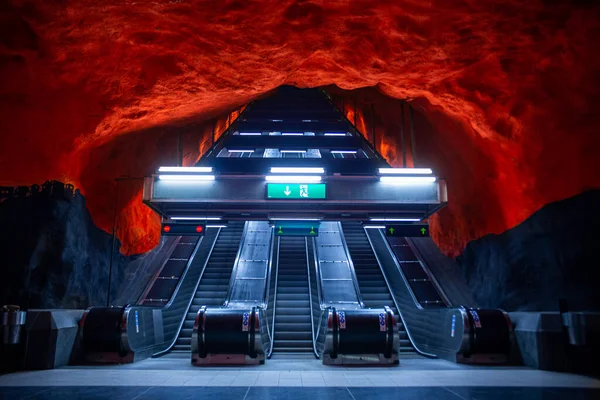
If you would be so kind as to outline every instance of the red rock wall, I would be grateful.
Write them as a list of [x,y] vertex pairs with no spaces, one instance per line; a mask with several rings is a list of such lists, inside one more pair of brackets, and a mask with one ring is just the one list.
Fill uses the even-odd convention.
[[[600,185],[599,120],[600,57],[596,47],[600,31],[600,6],[586,1],[519,1],[437,0],[423,2],[397,0],[337,2],[323,1],[168,1],[140,2],[76,0],[62,1],[8,0],[0,4],[0,184],[28,184],[54,178],[75,183],[86,194],[95,223],[107,230],[112,229],[116,176],[138,177],[151,172],[158,163],[172,159],[173,137],[183,128],[187,143],[196,143],[196,150],[188,150],[187,163],[201,154],[207,133],[196,127],[216,115],[222,115],[284,83],[310,87],[336,84],[345,90],[373,86],[391,99],[408,99],[415,108],[415,122],[418,127],[416,164],[428,163],[449,180],[451,205],[436,217],[435,239],[448,254],[458,254],[467,241],[490,232],[500,232],[518,223],[544,204]],[[119,233],[126,254],[145,250],[156,242],[156,219],[139,202],[139,191],[133,187],[119,191]],[[378,148],[391,159],[398,147],[394,121],[396,100],[388,99],[377,113],[377,119],[385,122]]]

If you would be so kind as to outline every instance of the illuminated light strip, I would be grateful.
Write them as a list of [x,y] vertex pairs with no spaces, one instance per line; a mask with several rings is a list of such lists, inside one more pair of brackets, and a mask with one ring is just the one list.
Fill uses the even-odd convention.
[[280,119],[273,119],[270,121],[275,122],[281,122],[284,120]]
[[434,172],[429,168],[379,168],[379,174],[397,174],[399,175],[404,174],[410,174],[429,175]]
[[176,217],[170,217],[171,220],[221,220],[221,217],[210,217],[206,216],[202,217],[192,217],[178,216]]
[[280,217],[276,217],[274,218],[270,218],[270,220],[277,221],[319,221],[322,219],[320,218],[290,218]]
[[377,222],[419,222],[422,220],[418,218],[369,218],[370,221]]
[[161,180],[176,181],[214,181],[215,177],[214,175],[160,175],[157,177]]
[[206,225],[206,228],[227,228],[227,225],[222,225],[223,224],[219,225]]
[[436,177],[417,177],[395,176],[384,176],[379,178],[382,183],[397,184],[427,184],[436,182]]
[[347,133],[324,133],[324,136],[347,136]]
[[239,135],[244,136],[260,136],[263,134],[259,132],[240,132]]
[[308,151],[304,150],[280,150],[280,153],[305,153]]
[[331,150],[330,153],[335,154],[355,154],[358,152],[355,150]]
[[385,225],[364,225],[363,228],[368,229],[385,229]]
[[291,133],[285,132],[287,133],[282,133],[282,136],[304,136],[304,133]]
[[228,152],[231,153],[252,153],[255,151],[253,150],[235,149],[228,149]]
[[270,172],[273,173],[325,173],[324,168],[320,167],[271,167]]
[[266,181],[271,182],[294,183],[306,183],[321,182],[321,176],[311,176],[309,175],[305,176],[283,175],[267,175],[265,178]]
[[160,172],[212,172],[212,167],[174,167],[162,166],[157,170]]

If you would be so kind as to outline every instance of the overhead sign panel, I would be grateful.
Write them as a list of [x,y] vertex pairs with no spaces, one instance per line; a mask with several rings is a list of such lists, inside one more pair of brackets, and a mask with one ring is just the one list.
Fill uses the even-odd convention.
[[161,227],[161,235],[166,236],[203,236],[205,232],[206,228],[206,224],[198,224],[176,223],[163,223]]
[[386,225],[386,236],[391,237],[428,237],[430,236],[428,224],[406,224],[404,225]]
[[267,199],[326,199],[326,184],[296,184],[274,183],[267,183]]

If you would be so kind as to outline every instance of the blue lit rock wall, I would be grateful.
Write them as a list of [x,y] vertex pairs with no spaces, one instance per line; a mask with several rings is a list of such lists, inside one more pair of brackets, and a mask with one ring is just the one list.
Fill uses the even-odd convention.
[[[111,245],[111,236],[94,225],[86,206],[85,197],[56,181],[43,186],[21,187],[14,193],[5,193],[10,188],[4,188],[0,205],[0,304],[16,304],[26,308],[83,308],[93,305],[103,305],[106,301]],[[110,296],[116,296],[128,258],[116,254],[113,260],[113,285]]]
[[600,216],[598,208],[600,204],[600,190],[591,190],[573,197],[546,205],[518,226],[499,235],[488,235],[469,243],[462,254],[457,259],[477,302],[483,307],[499,307],[509,311],[558,311],[558,299],[565,298],[572,310],[591,310],[600,311]]

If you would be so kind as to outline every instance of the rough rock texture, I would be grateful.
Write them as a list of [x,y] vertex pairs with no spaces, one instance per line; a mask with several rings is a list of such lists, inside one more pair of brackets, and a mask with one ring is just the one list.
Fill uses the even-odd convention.
[[468,244],[464,252],[458,259],[475,298],[481,307],[499,307],[509,311],[558,311],[558,299],[566,299],[572,311],[600,311],[600,294],[598,287],[600,272],[598,265],[598,250],[600,246],[600,217],[596,211],[600,202],[600,190],[585,192],[574,197],[547,205],[516,227],[498,235],[488,235]]
[[[112,236],[95,226],[87,209],[84,197],[77,192],[61,190],[63,184],[58,184],[52,192],[45,190],[25,197],[11,196],[0,203],[0,275],[0,304],[16,304],[24,308],[85,308],[92,305],[105,305],[108,286],[108,278]],[[113,259],[111,296],[114,298],[118,291],[128,259],[117,252]]]
[[[451,206],[433,220],[433,237],[447,254],[457,255],[469,240],[515,226],[543,205],[600,186],[599,120],[600,56],[596,49],[600,30],[600,5],[590,1],[440,0],[419,3],[411,0],[353,1],[182,1],[160,0],[145,2],[75,0],[65,1],[6,0],[0,6],[0,184],[26,184],[52,178],[72,182],[86,194],[95,223],[107,231],[112,227],[112,205],[115,191],[114,178],[123,175],[140,177],[156,167],[162,128],[188,127],[236,108],[282,84],[314,87],[334,84],[346,90],[373,86],[389,97],[378,118],[383,120],[395,115],[394,99],[408,99],[415,109],[426,147],[421,152],[452,185]],[[140,204],[139,185],[121,191],[122,205],[118,207],[124,253],[143,252],[157,243],[157,219]],[[207,131],[192,128],[189,139],[200,153]],[[393,160],[396,131],[387,132],[385,154]]]

